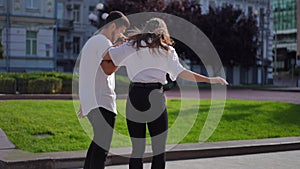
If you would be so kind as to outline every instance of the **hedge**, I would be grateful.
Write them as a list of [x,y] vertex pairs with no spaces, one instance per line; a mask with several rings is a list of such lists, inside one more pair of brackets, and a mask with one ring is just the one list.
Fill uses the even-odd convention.
[[18,93],[25,94],[31,93],[29,91],[29,81],[35,79],[36,79],[42,76],[43,75],[40,75],[36,73],[16,73],[17,87],[16,89]]
[[8,77],[1,77],[0,80],[0,93],[9,94],[15,93],[16,89],[16,80],[14,78]]
[[56,77],[62,79],[62,92],[60,93],[69,94],[67,93],[72,93],[72,86],[73,74],[59,74],[61,75],[57,75]]
[[[73,74],[54,72],[29,72],[27,73],[23,72],[13,73],[0,73],[0,93],[7,94],[13,94],[17,93],[22,94],[38,94],[36,93],[45,94],[57,93],[66,94],[72,94],[72,89],[76,93],[78,93],[78,76],[73,76]],[[127,93],[128,90],[129,80],[127,77],[120,76],[116,76],[116,93]],[[74,89],[71,88],[74,86]]]
[[62,89],[62,80],[58,78],[52,77],[41,77],[41,78],[30,80],[29,79],[28,88],[28,92],[34,94],[51,94],[60,93]]
[[[71,94],[72,92],[72,79],[73,75],[71,74],[62,73],[56,72],[30,72],[26,73],[22,72],[18,73],[13,73],[9,72],[11,73],[0,73],[1,81],[0,88],[1,86],[0,93],[12,93],[28,94],[35,93],[33,94],[40,93],[48,94],[51,93],[60,93]],[[14,88],[9,88],[5,86],[11,86],[13,85],[8,85],[6,81],[4,86],[4,80],[8,78],[9,78],[11,82],[12,79],[16,80],[15,81]],[[49,83],[49,85],[47,84],[45,83]]]

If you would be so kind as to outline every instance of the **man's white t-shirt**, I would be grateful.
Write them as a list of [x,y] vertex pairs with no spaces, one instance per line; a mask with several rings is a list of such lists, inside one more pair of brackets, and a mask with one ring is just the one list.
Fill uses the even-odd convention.
[[114,73],[111,75],[106,75],[101,68],[100,64],[103,58],[103,54],[108,48],[112,46],[111,41],[101,34],[99,34],[92,37],[87,41],[82,49],[79,70],[79,96],[82,109],[83,115],[87,115],[91,110],[100,107],[102,107],[117,114],[115,99],[116,101],[116,95],[114,90],[115,88],[115,77]]
[[127,72],[129,79],[133,82],[150,83],[154,83],[158,82],[162,84],[167,84],[166,76],[167,72],[170,76],[171,80],[175,81],[177,77],[185,68],[180,64],[178,56],[174,48],[169,45],[170,51],[167,51],[161,48],[155,51],[147,47],[145,48],[141,48],[138,50],[134,47],[128,42],[127,42],[117,47],[113,47],[109,49],[109,54],[112,60],[116,66],[126,66]]

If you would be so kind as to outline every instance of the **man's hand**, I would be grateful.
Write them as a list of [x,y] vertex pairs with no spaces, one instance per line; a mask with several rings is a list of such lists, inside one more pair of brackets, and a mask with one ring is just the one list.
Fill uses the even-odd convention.
[[120,34],[122,35],[113,43],[113,47],[115,47],[121,45],[125,42],[126,42],[126,38],[127,38],[124,34]]
[[125,41],[126,43],[126,39],[123,37],[118,38],[115,42],[114,41],[113,47],[119,46],[123,44]]

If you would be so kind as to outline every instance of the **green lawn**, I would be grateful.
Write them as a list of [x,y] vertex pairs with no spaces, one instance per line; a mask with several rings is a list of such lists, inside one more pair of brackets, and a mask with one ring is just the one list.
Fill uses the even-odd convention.
[[[5,132],[13,143],[19,148],[27,151],[34,152],[66,151],[70,150],[87,150],[90,140],[86,133],[91,134],[90,126],[86,118],[78,121],[72,100],[24,100],[22,101],[8,101],[0,102],[0,126]],[[225,109],[221,120],[217,128],[211,137],[207,141],[211,142],[214,141],[237,140],[269,138],[295,136],[300,136],[300,105],[274,102],[263,102],[232,100],[227,100]],[[169,132],[168,143],[176,143],[180,140],[180,143],[199,142],[199,137],[210,107],[210,100],[203,100],[199,101],[195,100],[182,101],[176,100],[168,100],[167,104],[169,116]],[[117,100],[119,114],[117,117],[116,129],[112,145],[113,147],[130,146],[124,114],[125,106],[125,100]],[[40,134],[46,134],[46,137],[34,136]],[[180,114],[178,113],[180,109],[182,110]],[[184,105],[180,108],[181,103]],[[84,130],[80,124],[84,126]],[[188,127],[192,127],[190,131]],[[197,108],[200,104],[200,109]]]

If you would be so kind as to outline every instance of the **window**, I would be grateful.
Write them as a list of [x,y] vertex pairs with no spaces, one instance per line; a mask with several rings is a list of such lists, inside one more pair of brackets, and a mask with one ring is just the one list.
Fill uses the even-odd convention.
[[58,2],[57,7],[57,18],[59,19],[63,19],[64,9],[64,4],[60,2]]
[[241,5],[240,4],[236,4],[235,7],[236,9],[240,10],[241,9]]
[[265,9],[264,8],[260,8],[259,11],[259,21],[258,22],[260,26],[260,29],[263,29],[264,28],[265,20]]
[[0,6],[3,6],[3,0],[0,0]]
[[224,8],[228,6],[228,3],[226,2],[222,2],[222,8]]
[[282,30],[297,29],[296,18],[295,0],[278,0],[277,3],[273,4],[274,16],[274,22],[275,26],[274,26],[276,30]]
[[37,32],[31,31],[27,31],[26,36],[26,55],[37,55]]
[[50,55],[51,45],[49,44],[45,44],[46,52],[46,56],[49,57],[50,57]]
[[4,57],[4,48],[2,40],[2,29],[0,29],[0,58]]
[[73,54],[79,54],[80,52],[80,37],[74,37],[73,40]]
[[248,6],[248,15],[252,15],[253,13],[253,7],[252,6]]
[[46,56],[49,57],[50,57],[50,51],[48,50],[46,50]]
[[80,22],[80,5],[78,5],[74,4],[73,13],[73,18],[74,22],[78,22],[76,23]]
[[210,8],[215,9],[216,8],[216,4],[215,1],[209,1],[209,6]]
[[95,6],[89,6],[89,12],[91,12],[95,11]]
[[60,53],[64,53],[64,36],[59,36],[57,47],[57,52]]
[[26,8],[29,9],[38,9],[39,5],[38,7],[39,1],[40,0],[26,0]]

